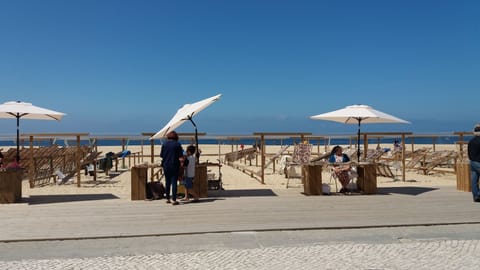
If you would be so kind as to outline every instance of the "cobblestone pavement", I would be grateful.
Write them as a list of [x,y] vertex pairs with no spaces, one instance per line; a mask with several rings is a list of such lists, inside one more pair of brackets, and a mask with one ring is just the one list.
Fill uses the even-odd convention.
[[406,242],[392,243],[367,243],[359,244],[347,242],[342,243],[310,244],[298,246],[281,247],[266,247],[243,249],[230,249],[188,252],[162,253],[143,255],[92,257],[88,258],[72,258],[6,261],[0,262],[0,269],[479,269],[480,240],[407,240]]

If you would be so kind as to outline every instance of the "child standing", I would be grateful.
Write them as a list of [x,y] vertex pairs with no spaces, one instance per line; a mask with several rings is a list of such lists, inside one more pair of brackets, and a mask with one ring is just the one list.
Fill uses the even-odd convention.
[[185,169],[185,182],[184,180],[186,192],[185,190],[185,196],[184,201],[190,201],[190,196],[189,198],[191,191],[193,194],[193,180],[195,176],[195,168],[196,164],[195,151],[195,146],[191,145],[190,144],[187,148],[187,155],[186,159],[188,160],[188,163]]

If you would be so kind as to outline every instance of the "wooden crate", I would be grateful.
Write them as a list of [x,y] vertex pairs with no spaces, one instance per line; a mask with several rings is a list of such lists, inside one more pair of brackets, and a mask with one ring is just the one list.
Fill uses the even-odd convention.
[[22,198],[22,187],[23,169],[16,169],[14,170],[0,171],[0,203],[16,203],[21,202]]
[[363,193],[361,194],[376,194],[377,192],[377,184],[376,165],[372,163],[368,163],[370,164],[359,164],[357,167],[358,178],[357,179],[357,185],[358,189]]
[[469,192],[471,192],[471,179],[470,164],[467,162],[463,162],[461,163],[457,163],[456,166],[456,178],[457,190]]
[[148,172],[147,173],[148,168],[146,167],[135,167],[135,166],[131,168],[131,200],[145,200],[146,198],[146,188]]
[[199,199],[200,198],[204,198],[208,197],[208,190],[207,169],[207,165],[205,164],[197,164],[195,170],[195,176],[193,184],[193,188],[195,193],[198,194]]
[[322,185],[322,166],[320,165],[306,165],[301,169],[303,169],[304,177],[304,194],[309,195],[321,195],[323,194]]

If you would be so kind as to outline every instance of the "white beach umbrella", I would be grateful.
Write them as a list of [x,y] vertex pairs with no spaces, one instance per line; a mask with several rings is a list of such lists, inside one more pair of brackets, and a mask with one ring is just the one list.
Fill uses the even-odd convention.
[[408,124],[409,122],[391,115],[382,112],[374,109],[372,107],[365,105],[352,105],[341,109],[309,117],[312,119],[319,120],[326,120],[344,123],[347,124],[358,124],[358,133],[357,144],[358,148],[357,155],[358,160],[360,160],[360,127],[361,123],[404,123]]
[[198,156],[198,136],[197,127],[192,117],[210,105],[214,102],[220,99],[221,94],[217,95],[191,104],[186,104],[182,106],[168,123],[159,131],[150,138],[150,140],[162,138],[166,136],[170,131],[174,130],[182,124],[187,120],[191,122],[195,128],[195,132],[196,150]]
[[47,120],[60,120],[66,114],[35,106],[30,103],[18,101],[11,101],[0,104],[0,118],[17,118],[17,163],[20,159],[19,150],[19,122],[20,118],[26,119]]

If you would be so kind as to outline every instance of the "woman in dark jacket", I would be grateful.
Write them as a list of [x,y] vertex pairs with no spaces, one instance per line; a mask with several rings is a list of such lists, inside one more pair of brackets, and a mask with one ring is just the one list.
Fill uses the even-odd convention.
[[167,140],[162,146],[160,156],[162,159],[162,165],[166,181],[166,189],[165,191],[166,195],[167,203],[171,203],[170,198],[170,190],[172,190],[172,197],[173,205],[178,205],[178,202],[176,201],[177,193],[177,181],[179,176],[180,166],[180,158],[183,157],[183,149],[181,145],[178,141],[178,134],[174,131],[172,131],[167,134]]

